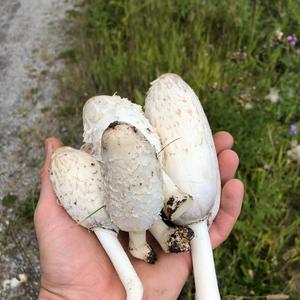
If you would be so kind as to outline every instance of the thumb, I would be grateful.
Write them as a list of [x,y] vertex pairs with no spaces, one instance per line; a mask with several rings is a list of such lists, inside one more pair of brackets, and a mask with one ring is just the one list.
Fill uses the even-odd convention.
[[39,202],[49,198],[56,197],[53,189],[52,186],[49,175],[49,169],[51,161],[51,157],[55,150],[63,146],[63,143],[59,140],[55,138],[52,137],[45,140],[45,162],[43,167],[41,171],[41,186],[40,197]]

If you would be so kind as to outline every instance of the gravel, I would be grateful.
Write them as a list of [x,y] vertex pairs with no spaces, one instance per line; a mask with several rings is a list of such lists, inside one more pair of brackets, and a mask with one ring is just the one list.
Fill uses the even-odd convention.
[[[14,217],[14,211],[3,206],[1,199],[8,194],[17,196],[17,202],[21,204],[30,192],[38,188],[38,177],[43,158],[43,141],[45,137],[58,134],[57,124],[51,114],[51,109],[57,90],[58,84],[57,77],[63,65],[58,58],[59,53],[67,47],[65,34],[68,24],[66,17],[66,12],[73,7],[70,1],[54,0],[0,0],[0,137],[1,141],[0,154],[0,292],[0,299],[35,299],[38,288],[38,277],[39,271],[37,246],[32,224],[21,230],[14,230],[12,224]],[[20,274],[24,274],[28,280],[20,282]]]

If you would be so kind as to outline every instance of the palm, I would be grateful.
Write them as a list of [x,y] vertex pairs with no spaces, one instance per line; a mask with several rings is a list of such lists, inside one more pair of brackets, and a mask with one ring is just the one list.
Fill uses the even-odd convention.
[[[54,287],[61,287],[82,293],[92,292],[99,295],[107,288],[105,284],[110,283],[111,288],[115,287],[115,291],[122,291],[122,287],[108,257],[105,255],[104,251],[92,232],[90,232],[74,223],[61,207],[57,207],[55,214],[49,216],[49,210],[41,211],[37,208],[36,217],[36,223],[39,222],[39,218],[46,220],[48,224],[43,228],[36,226],[37,233],[39,241],[41,257],[42,281],[42,286],[46,286],[50,290]],[[56,201],[54,197],[52,200]]]
[[[35,225],[41,254],[42,286],[52,293],[68,298],[72,292],[72,299],[80,299],[84,297],[88,299],[120,299],[125,298],[125,291],[109,259],[93,233],[86,230],[75,223],[60,206],[56,204],[56,199],[47,172],[50,155],[47,155],[45,166],[42,176],[42,190],[38,206],[35,215]],[[132,262],[143,283],[145,298],[154,299],[176,299],[180,292],[186,280],[191,269],[191,259],[189,253],[177,254],[163,254],[154,241],[151,242],[158,254],[158,260],[156,264],[150,265],[132,258]],[[230,180],[234,175],[238,162],[236,155],[228,150],[231,146],[232,142],[225,133],[219,133],[215,138],[216,147],[219,154],[219,160],[222,182],[227,182],[223,189],[220,211],[210,231],[211,239],[214,247],[225,240],[235,222],[240,210],[243,194],[242,184],[236,180]],[[56,140],[51,140],[50,145],[53,150],[62,145]],[[126,238],[123,234],[120,239],[126,245]],[[176,274],[175,278],[169,274]]]

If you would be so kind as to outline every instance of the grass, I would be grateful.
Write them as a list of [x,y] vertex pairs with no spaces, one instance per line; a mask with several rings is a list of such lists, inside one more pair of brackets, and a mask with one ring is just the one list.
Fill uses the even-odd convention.
[[[299,79],[300,59],[300,42],[294,47],[287,42],[287,36],[294,33],[300,38],[300,2],[288,0],[262,1],[224,1],[168,0],[164,1],[110,0],[106,1],[86,0],[80,12],[70,11],[69,15],[75,25],[71,34],[77,37],[74,48],[65,50],[61,56],[68,61],[66,73],[62,79],[61,100],[58,118],[65,129],[63,136],[65,143],[78,146],[81,141],[81,110],[85,100],[96,94],[111,94],[116,93],[142,105],[150,82],[163,72],[179,73],[192,87],[200,98],[214,132],[220,130],[228,130],[235,138],[235,149],[241,158],[238,176],[245,184],[246,192],[242,213],[229,239],[215,251],[215,257],[220,288],[223,299],[262,299],[267,295],[284,293],[292,299],[300,299],[300,286],[299,265],[300,260],[299,165],[288,158],[287,152],[291,147],[291,142],[299,141],[299,133],[289,134],[291,124],[300,125],[300,83]],[[193,281],[189,280],[182,295],[182,299],[193,299]],[[274,103],[266,99],[272,89],[279,92],[279,101]],[[283,31],[283,39],[276,38],[276,30]]]
[[2,198],[2,203],[5,208],[12,209],[14,213],[14,224],[18,227],[16,228],[22,227],[23,222],[31,223],[33,219],[34,213],[38,199],[39,192],[36,188],[36,190],[29,192],[26,198],[22,201],[18,201],[18,197],[15,195],[9,193]]

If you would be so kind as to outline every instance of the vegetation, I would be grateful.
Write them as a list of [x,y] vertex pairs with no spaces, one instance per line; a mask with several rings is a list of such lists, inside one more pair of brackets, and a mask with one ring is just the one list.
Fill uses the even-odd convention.
[[22,223],[26,222],[31,223],[33,219],[34,213],[38,198],[39,191],[37,190],[33,190],[35,191],[31,191],[28,195],[22,202],[18,201],[18,197],[16,195],[10,194],[5,195],[2,199],[3,206],[8,209],[12,209],[14,212],[14,217],[15,217],[14,221],[15,225],[19,225],[16,227],[22,227]]
[[[164,1],[110,0],[105,1],[85,0],[81,10],[68,13],[75,23],[71,33],[76,39],[74,48],[65,50],[61,56],[68,61],[66,73],[62,81],[59,119],[64,129],[64,141],[68,144],[81,145],[81,110],[84,102],[91,96],[98,94],[112,94],[116,92],[142,105],[150,82],[162,73],[171,72],[178,73],[190,84],[199,96],[210,121],[213,131],[228,130],[235,138],[235,149],[241,158],[238,176],[245,184],[246,193],[242,213],[229,239],[215,251],[216,265],[221,292],[224,299],[262,299],[269,294],[287,294],[292,299],[300,299],[300,284],[299,265],[300,260],[299,165],[286,153],[299,142],[300,108],[300,83],[299,79],[300,59],[300,42],[295,41],[300,35],[300,2],[290,0],[260,1],[240,0],[205,1],[195,0],[168,0]],[[189,280],[182,295],[182,299],[193,299],[193,282]]]

